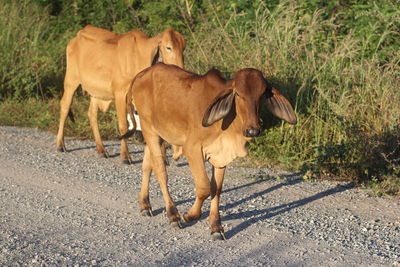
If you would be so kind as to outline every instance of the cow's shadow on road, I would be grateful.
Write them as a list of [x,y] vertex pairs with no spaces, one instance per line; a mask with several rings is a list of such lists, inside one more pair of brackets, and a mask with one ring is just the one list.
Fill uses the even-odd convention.
[[[292,210],[308,204],[319,199],[345,191],[354,187],[354,183],[348,183],[348,184],[337,186],[305,198],[271,207],[251,210],[241,211],[224,216],[222,216],[222,222],[231,220],[248,218],[225,233],[226,238],[231,238],[237,234],[251,226],[251,225],[260,221],[264,221]],[[220,206],[220,210],[229,210],[240,205],[246,205],[246,203],[261,196],[267,197],[268,194],[283,187],[292,186],[305,181],[296,174],[291,174],[293,175],[283,176],[283,181],[268,188],[236,201],[232,203],[228,203]],[[260,179],[235,187],[229,188],[222,191],[222,199],[224,193],[235,191],[262,183],[266,183],[266,179]],[[202,220],[207,219],[210,211],[204,211],[200,219],[190,223],[185,223],[184,227],[189,227]],[[190,198],[174,202],[178,206],[187,203],[193,203],[195,198]],[[162,213],[164,209],[161,208],[153,211],[154,216]]]
[[[230,238],[251,226],[251,225],[260,221],[264,221],[292,210],[308,204],[319,199],[348,190],[354,187],[354,183],[348,183],[348,184],[337,186],[305,198],[287,203],[281,204],[277,206],[234,213],[223,217],[222,220],[225,221],[236,219],[248,218],[248,219],[235,226],[225,233],[226,238]],[[303,182],[303,179],[292,175],[292,177],[287,177],[286,181],[272,186],[262,191],[255,193],[252,195],[233,203],[230,203],[220,208],[228,210],[258,197],[263,196],[273,191],[283,187],[297,184]],[[231,190],[236,190],[236,188],[232,188]]]
[[[120,152],[119,148],[121,144],[118,143],[114,144],[105,144],[104,146],[108,152],[109,153],[108,158],[116,158],[120,156]],[[94,145],[87,145],[89,146],[75,147],[67,149],[67,152],[74,152],[86,150],[93,151],[94,155],[99,157],[100,156],[96,154],[96,146]],[[128,151],[131,156],[143,154],[144,152],[143,149]],[[136,160],[131,163],[133,164],[137,164],[142,163],[142,159],[138,160]],[[115,151],[115,147],[118,147],[116,153]],[[114,153],[109,152],[114,150]]]
[[78,147],[71,148],[67,148],[67,152],[72,152],[84,150],[95,150],[96,146],[92,145],[88,146]]

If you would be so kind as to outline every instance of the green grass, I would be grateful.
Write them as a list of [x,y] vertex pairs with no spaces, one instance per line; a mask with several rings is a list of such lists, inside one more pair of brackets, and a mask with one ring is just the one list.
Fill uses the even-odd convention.
[[[37,128],[43,130],[56,134],[58,130],[59,116],[59,99],[39,100],[31,97],[30,99],[22,101],[6,101],[0,104],[0,125],[27,127]],[[89,97],[82,96],[78,96],[74,98],[71,110],[73,111],[75,122],[72,122],[68,116],[66,121],[65,132],[65,136],[72,136],[79,139],[93,139],[92,132],[87,114],[87,110],[89,106]],[[99,129],[103,138],[105,139],[116,139],[118,135],[116,114],[114,106],[112,104],[108,113],[99,112],[98,116],[99,122]]]
[[[219,68],[228,78],[235,71],[248,66],[262,70],[266,78],[292,102],[298,115],[298,125],[290,126],[274,118],[264,110],[262,111],[263,135],[250,143],[250,157],[253,164],[303,171],[309,176],[330,179],[346,179],[373,189],[375,195],[386,194],[394,195],[400,193],[400,68],[399,33],[395,29],[400,23],[400,11],[386,2],[382,7],[375,6],[355,14],[359,20],[341,20],[347,13],[328,16],[326,10],[318,9],[311,11],[293,3],[281,4],[270,10],[261,3],[251,14],[254,19],[244,21],[242,14],[233,13],[229,16],[221,16],[217,8],[210,7],[208,17],[194,26],[188,23],[186,28],[188,44],[185,54],[185,65],[187,69],[202,74],[212,67]],[[65,65],[64,58],[65,44],[72,34],[72,30],[58,35],[48,26],[52,18],[40,15],[40,10],[26,1],[22,7],[14,2],[0,11],[0,51],[2,55],[0,71],[0,124],[35,127],[56,133],[58,126],[58,105]],[[79,95],[72,106],[77,122],[67,122],[66,134],[80,138],[93,138],[86,114],[89,98]],[[101,135],[105,138],[113,138],[117,135],[115,112],[99,115]],[[365,20],[363,25],[354,24]]]
[[[334,32],[339,26],[332,20],[324,20],[318,10],[312,14],[301,16],[302,11],[291,5],[282,5],[273,12],[260,8],[256,11],[256,20],[243,25],[236,23],[238,16],[234,15],[224,23],[216,19],[204,25],[200,32],[193,32],[194,45],[188,53],[191,57],[187,61],[190,68],[202,73],[213,65],[230,75],[232,71],[245,67],[254,67],[262,70],[268,79],[294,103],[299,118],[297,126],[291,127],[274,119],[267,115],[263,117],[266,129],[263,136],[250,144],[251,156],[257,159],[258,164],[279,166],[291,169],[310,171],[316,176],[328,178],[337,177],[371,185],[371,180],[382,186],[382,191],[393,195],[399,192],[400,184],[399,172],[400,166],[400,92],[399,88],[400,54],[397,50],[384,65],[380,59],[384,56],[378,52],[367,58],[367,45],[356,38],[352,32],[342,36],[334,36]],[[383,40],[390,35],[399,35],[388,30],[376,37]],[[395,22],[400,23],[400,16],[396,16]]]
[[49,26],[50,24],[50,16],[43,14],[43,10],[28,1],[21,1],[19,2],[3,3],[0,12],[0,91],[0,99],[12,99],[22,100],[33,97],[44,99],[49,96],[55,96],[60,87],[62,79],[63,63],[63,55],[65,48],[66,41],[58,38]]

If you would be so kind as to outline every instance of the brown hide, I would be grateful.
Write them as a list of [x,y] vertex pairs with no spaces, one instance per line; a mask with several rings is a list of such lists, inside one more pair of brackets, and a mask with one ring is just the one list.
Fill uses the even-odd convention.
[[[186,43],[184,37],[173,29],[169,29],[154,37],[150,38],[140,31],[134,30],[124,34],[115,33],[89,25],[77,33],[77,36],[69,42],[66,50],[67,58],[67,65],[64,83],[64,93],[60,103],[61,108],[59,129],[57,137],[57,148],[65,152],[64,135],[64,128],[65,120],[71,105],[73,95],[79,85],[91,96],[91,100],[88,114],[95,139],[97,152],[104,156],[108,155],[102,143],[98,127],[97,118],[98,108],[106,113],[112,100],[115,100],[120,135],[127,133],[127,112],[131,114],[130,108],[127,104],[126,98],[129,87],[137,73],[150,66],[159,57],[166,63],[183,67],[183,53]],[[121,142],[121,157],[126,161],[131,162],[125,138]]]
[[[289,102],[275,89],[268,85],[261,72],[254,69],[243,69],[235,73],[234,80],[225,80],[217,70],[212,70],[202,76],[186,71],[178,67],[159,63],[138,74],[132,85],[131,90],[134,104],[141,119],[142,131],[147,144],[143,164],[142,186],[139,198],[142,211],[151,210],[148,192],[148,183],[150,174],[153,169],[163,191],[168,216],[171,222],[179,221],[180,217],[168,191],[166,170],[162,160],[159,142],[161,138],[174,145],[182,147],[194,177],[196,189],[196,199],[194,205],[184,216],[185,221],[191,221],[200,218],[202,202],[211,194],[212,200],[209,221],[212,233],[223,233],[220,221],[218,204],[223,180],[225,167],[236,157],[244,157],[247,153],[246,142],[260,134],[259,115],[259,107],[262,101],[266,100],[267,107],[277,116],[293,124],[296,123],[296,116]],[[213,174],[210,183],[205,170],[205,159],[213,165]]]

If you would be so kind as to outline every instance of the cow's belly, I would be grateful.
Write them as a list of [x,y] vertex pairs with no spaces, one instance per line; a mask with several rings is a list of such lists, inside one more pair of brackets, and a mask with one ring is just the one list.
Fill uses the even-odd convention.
[[112,91],[111,84],[111,80],[101,79],[99,76],[97,79],[94,77],[84,77],[83,76],[81,85],[83,89],[84,90],[89,93],[89,95],[98,99],[105,100],[112,100],[114,97]]
[[96,53],[92,54],[86,54],[81,56],[81,59],[78,63],[79,73],[81,84],[84,90],[88,92],[90,96],[103,100],[110,100],[114,98],[113,95],[112,85],[113,75],[113,69],[111,68],[113,62],[112,59],[111,54],[104,53],[103,57]]
[[169,143],[174,145],[181,146],[185,143],[187,139],[187,134],[186,136],[185,131],[181,131],[177,130],[177,128],[166,125],[163,126],[165,127],[155,127],[155,131],[157,132],[160,137]]

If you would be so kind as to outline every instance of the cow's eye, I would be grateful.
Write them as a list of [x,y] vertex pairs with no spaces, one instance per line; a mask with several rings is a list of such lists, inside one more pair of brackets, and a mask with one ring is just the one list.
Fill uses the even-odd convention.
[[169,52],[173,51],[172,50],[172,48],[170,47],[166,47],[166,50]]

